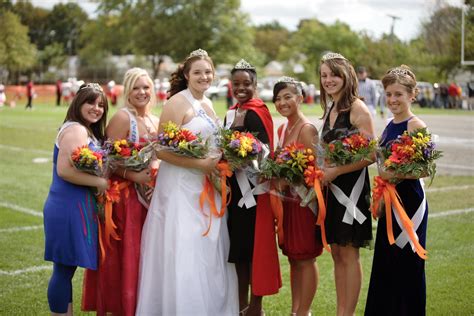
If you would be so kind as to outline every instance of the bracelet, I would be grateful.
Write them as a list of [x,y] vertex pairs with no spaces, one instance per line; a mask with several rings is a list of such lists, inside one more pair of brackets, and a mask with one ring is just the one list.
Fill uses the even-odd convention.
[[123,173],[122,178],[126,179],[126,175],[127,169],[124,169]]

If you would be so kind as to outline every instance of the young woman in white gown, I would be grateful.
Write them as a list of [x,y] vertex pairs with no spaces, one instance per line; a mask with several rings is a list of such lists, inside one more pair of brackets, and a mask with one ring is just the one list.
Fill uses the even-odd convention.
[[[212,226],[207,236],[202,236],[208,226],[210,213],[207,203],[204,207],[205,216],[200,210],[199,197],[202,190],[205,175],[214,171],[219,157],[200,159],[180,156],[168,151],[160,151],[157,156],[162,160],[154,193],[144,226],[142,235],[140,271],[138,293],[137,315],[238,315],[237,279],[234,265],[227,262],[229,247],[229,239],[225,217],[212,219]],[[218,127],[211,101],[203,95],[214,78],[214,67],[212,61],[204,50],[199,49],[191,53],[172,76],[169,101],[165,104],[159,121],[163,123],[171,121],[196,133],[201,133],[202,138],[212,137]],[[220,205],[220,197],[215,195],[216,205]]]

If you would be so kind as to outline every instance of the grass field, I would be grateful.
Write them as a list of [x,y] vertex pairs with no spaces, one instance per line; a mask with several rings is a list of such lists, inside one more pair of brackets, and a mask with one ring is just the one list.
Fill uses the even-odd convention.
[[[57,108],[51,105],[40,104],[32,111],[26,111],[21,107],[0,109],[0,170],[2,175],[0,179],[0,293],[0,315],[49,315],[45,292],[51,271],[51,263],[43,261],[43,246],[42,209],[51,181],[51,164],[52,150],[56,131],[63,119],[66,111],[65,107]],[[439,176],[427,190],[430,211],[427,246],[429,257],[426,264],[427,280],[427,315],[474,315],[473,295],[474,291],[474,233],[472,229],[474,221],[474,197],[472,193],[474,188],[474,177],[458,176]],[[317,294],[313,304],[313,315],[335,315],[335,294],[332,261],[329,254],[325,253],[318,260],[320,280]],[[279,294],[264,299],[264,306],[267,315],[289,315],[290,309],[289,268],[285,257],[281,256],[284,285]],[[370,274],[373,251],[362,249],[361,256],[364,273],[363,286],[357,311],[358,316],[363,314]],[[79,269],[74,279],[74,307],[76,314],[93,315],[79,312],[83,270]],[[320,108],[315,106],[303,110],[309,115],[321,116]],[[225,110],[223,102],[215,102],[218,115],[223,118]],[[442,113],[456,114],[456,110]]]

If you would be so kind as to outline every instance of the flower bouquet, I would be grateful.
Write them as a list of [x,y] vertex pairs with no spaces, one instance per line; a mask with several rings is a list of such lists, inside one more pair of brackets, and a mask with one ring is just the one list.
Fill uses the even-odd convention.
[[157,136],[157,140],[154,144],[155,150],[169,150],[177,154],[197,158],[205,158],[209,152],[209,146],[208,142],[203,140],[199,134],[195,134],[191,131],[185,128],[179,128],[177,124],[170,121],[163,124],[163,131]]
[[[149,165],[153,157],[153,148],[152,143],[145,145],[135,143],[125,139],[118,140],[105,142],[105,149],[108,154],[108,163],[112,169],[122,168],[128,170],[137,171],[141,171],[149,167]],[[147,184],[139,184],[135,183],[135,188],[140,202],[146,207],[148,207],[151,198],[151,194],[147,194],[153,187],[153,180]],[[156,173],[152,173],[153,176]]]
[[327,144],[324,144],[325,159],[327,164],[335,166],[345,165],[363,160],[371,160],[371,156],[376,150],[376,140],[368,138],[356,130],[343,132],[339,138],[334,140]]
[[442,156],[442,152],[435,149],[436,147],[431,135],[426,128],[420,128],[409,133],[406,131],[396,139],[390,142],[384,147],[379,149],[378,156],[378,163],[382,170],[392,172],[397,175],[411,175],[417,178],[425,176],[429,176],[433,181],[436,171],[436,165],[435,160]]
[[219,146],[223,153],[223,159],[227,161],[232,170],[241,169],[253,164],[253,167],[258,171],[258,161],[263,151],[263,144],[257,139],[253,133],[236,131],[229,129],[221,129],[219,137]]
[[74,149],[71,155],[71,160],[73,165],[77,170],[98,176],[103,176],[105,173],[104,161],[105,161],[104,153],[101,151],[95,151],[91,149],[86,145]]

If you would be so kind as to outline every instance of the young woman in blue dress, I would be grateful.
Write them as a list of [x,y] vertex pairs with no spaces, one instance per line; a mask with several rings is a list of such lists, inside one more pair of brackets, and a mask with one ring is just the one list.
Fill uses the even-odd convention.
[[[385,219],[378,221],[374,256],[368,294],[365,311],[365,315],[425,315],[426,295],[425,270],[425,261],[414,252],[408,242],[401,242],[402,238],[396,237],[401,235],[401,230],[396,220],[392,222],[396,244],[390,246],[387,235],[387,225]],[[416,86],[416,78],[413,72],[407,67],[403,65],[388,71],[382,80],[386,96],[387,106],[393,115],[393,119],[388,124],[382,134],[379,146],[385,146],[402,134],[406,131],[411,132],[416,129],[426,127],[425,123],[411,112],[411,104],[415,99],[418,92]],[[404,176],[380,170],[379,175],[386,180],[396,179],[398,183],[395,188],[407,214],[412,220],[420,244],[425,248],[428,213],[428,207],[422,183],[419,179],[412,176]]]
[[48,287],[48,301],[52,315],[72,315],[72,279],[78,266],[90,269],[97,269],[98,237],[96,200],[92,188],[100,193],[107,189],[108,183],[106,179],[77,170],[71,163],[71,154],[76,148],[86,145],[93,149],[98,148],[105,137],[105,129],[108,105],[106,96],[99,84],[91,83],[80,87],[68,110],[65,120],[58,132],[54,148],[53,163],[53,178],[49,193],[44,206],[45,260],[53,262],[53,272]]

